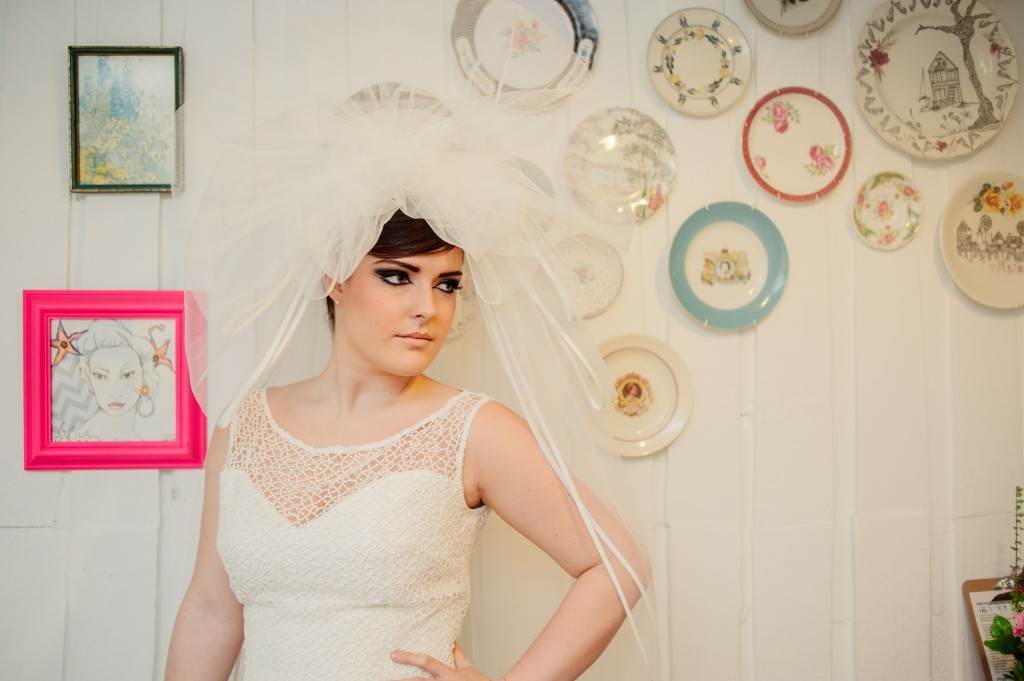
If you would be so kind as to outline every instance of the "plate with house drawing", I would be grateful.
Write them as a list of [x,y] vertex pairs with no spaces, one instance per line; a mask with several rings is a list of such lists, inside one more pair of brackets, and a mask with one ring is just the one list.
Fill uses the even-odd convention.
[[1017,53],[1002,22],[993,10],[978,0],[885,0],[866,25],[854,53],[855,92],[861,108],[872,127],[889,143],[917,157],[943,159],[968,155],[990,141],[1000,130],[1014,104],[1018,83]]
[[988,172],[972,178],[962,185],[949,200],[944,211],[940,234],[940,247],[946,267],[957,286],[969,297],[986,306],[1007,309],[1024,306],[1024,177],[1002,172]]

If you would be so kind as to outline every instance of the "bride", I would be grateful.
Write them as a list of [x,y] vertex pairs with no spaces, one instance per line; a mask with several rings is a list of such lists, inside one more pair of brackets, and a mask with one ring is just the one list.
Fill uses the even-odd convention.
[[[442,346],[454,315],[462,274],[464,250],[440,239],[427,222],[396,211],[349,278],[333,287],[325,275],[327,316],[333,331],[331,358],[322,373],[307,380],[247,395],[227,428],[216,428],[208,452],[199,545],[194,571],[173,628],[165,679],[171,681],[227,679],[246,640],[242,668],[246,681],[428,678],[475,681],[487,679],[463,654],[455,642],[469,599],[469,553],[489,509],[552,557],[576,582],[533,644],[501,678],[506,681],[578,678],[606,648],[626,617],[607,573],[570,498],[540,450],[527,422],[509,407],[480,393],[458,390],[424,374]],[[574,481],[592,515],[648,581],[647,565],[627,530],[581,480]],[[641,595],[624,571],[618,574],[631,607]]]

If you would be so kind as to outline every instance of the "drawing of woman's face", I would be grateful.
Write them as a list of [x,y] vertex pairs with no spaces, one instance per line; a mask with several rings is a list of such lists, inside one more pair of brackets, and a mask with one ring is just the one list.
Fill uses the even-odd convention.
[[143,371],[138,354],[129,346],[99,348],[93,351],[89,357],[86,373],[100,408],[105,412],[112,415],[119,415],[133,409],[138,401],[143,380]]

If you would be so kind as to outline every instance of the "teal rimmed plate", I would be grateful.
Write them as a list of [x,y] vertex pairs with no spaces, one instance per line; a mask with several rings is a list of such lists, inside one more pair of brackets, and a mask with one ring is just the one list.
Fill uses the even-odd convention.
[[740,329],[756,325],[771,311],[783,293],[788,275],[788,253],[781,233],[769,217],[753,206],[737,202],[718,202],[697,210],[682,224],[673,241],[669,256],[669,274],[674,292],[686,311],[701,325],[727,329]]

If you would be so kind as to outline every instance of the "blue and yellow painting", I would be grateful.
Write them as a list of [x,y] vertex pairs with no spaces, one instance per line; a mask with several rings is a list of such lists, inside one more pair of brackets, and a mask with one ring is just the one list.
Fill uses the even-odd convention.
[[78,163],[79,183],[87,185],[109,184],[114,185],[173,184],[175,177],[175,64],[173,55],[80,55],[78,63]]

